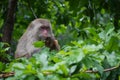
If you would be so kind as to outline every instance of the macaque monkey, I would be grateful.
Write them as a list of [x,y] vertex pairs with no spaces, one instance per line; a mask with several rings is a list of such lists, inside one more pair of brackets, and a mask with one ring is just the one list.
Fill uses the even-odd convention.
[[56,40],[52,31],[51,23],[46,19],[35,19],[35,20],[31,22],[26,31],[19,40],[15,54],[15,58],[25,57],[29,58],[30,57],[35,53],[40,52],[40,48],[35,48],[33,44],[34,42],[39,41],[43,41],[45,42],[45,46],[50,48],[50,50],[60,50],[60,47],[57,40]]

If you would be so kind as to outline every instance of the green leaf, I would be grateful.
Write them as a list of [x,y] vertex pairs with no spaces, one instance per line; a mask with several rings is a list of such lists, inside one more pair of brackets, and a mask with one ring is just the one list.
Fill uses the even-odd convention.
[[17,69],[25,69],[25,65],[21,63],[16,63],[12,65],[14,66],[13,67]]
[[68,76],[69,74],[69,70],[65,64],[60,65],[59,67],[62,71],[64,75],[64,76]]
[[119,38],[112,36],[109,41],[105,46],[106,49],[111,52],[112,51],[120,50],[119,49],[119,44],[118,44],[120,40],[117,39]]
[[45,80],[45,78],[43,74],[39,72],[38,71],[37,76],[40,80]]
[[104,14],[105,14],[105,9],[101,9],[101,13]]
[[46,44],[42,41],[36,41],[38,42],[34,42],[33,45],[36,47],[40,48],[44,46]]
[[0,63],[0,71],[2,71],[4,67],[4,65],[1,61]]
[[107,55],[107,59],[110,65],[113,66],[118,64],[115,52],[113,52]]

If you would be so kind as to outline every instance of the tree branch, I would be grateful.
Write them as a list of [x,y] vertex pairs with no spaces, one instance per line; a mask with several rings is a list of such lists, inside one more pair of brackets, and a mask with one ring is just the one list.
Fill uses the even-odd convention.
[[0,74],[0,78],[5,78],[9,77],[14,76],[14,72],[4,72]]
[[[120,67],[120,66],[115,66],[117,67],[107,68],[109,69],[104,69],[103,72],[106,72],[114,70]],[[84,72],[91,73],[98,73],[99,71],[88,70]]]
[[[0,74],[0,78],[4,78],[14,76],[15,73],[13,72],[3,72]],[[115,66],[117,67],[108,68],[103,70],[103,72],[106,72],[114,70],[120,67],[120,66]],[[87,71],[84,72],[88,73],[98,73],[100,71],[87,70]],[[50,71],[43,73],[44,75],[48,75],[52,74],[52,72],[48,72]]]
[[8,10],[6,20],[4,24],[3,25],[3,32],[2,41],[5,42],[10,43],[11,42],[11,38],[14,25],[15,13],[17,4],[17,0],[9,0],[8,6]]

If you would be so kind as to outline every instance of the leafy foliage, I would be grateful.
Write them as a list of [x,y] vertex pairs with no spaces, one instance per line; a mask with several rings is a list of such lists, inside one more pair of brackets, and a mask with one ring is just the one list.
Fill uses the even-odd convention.
[[[0,57],[1,57],[0,61],[7,62],[11,60],[11,57],[7,54],[6,53],[10,48],[8,43],[6,43],[0,42]],[[5,47],[6,45],[6,49]],[[2,63],[1,62],[1,64],[2,64]],[[2,65],[1,66],[2,68]]]
[[[88,28],[84,30],[87,30],[89,34],[87,34],[90,38],[83,41],[84,40],[73,41],[68,45],[64,45],[62,49],[58,52],[57,53],[53,51],[51,52],[50,53],[48,48],[42,48],[42,50],[39,54],[35,54],[32,58],[29,59],[23,58],[9,64],[11,65],[5,70],[8,71],[13,71],[15,72],[15,76],[7,79],[14,80],[12,79],[31,80],[35,79],[44,80],[59,80],[63,79],[68,80],[66,79],[73,80],[77,80],[81,79],[86,80],[91,80],[91,79],[95,80],[99,78],[106,80],[107,78],[110,74],[110,72],[104,72],[104,69],[116,66],[120,64],[119,53],[118,51],[120,46],[119,44],[114,44],[117,46],[112,46],[110,45],[114,45],[113,42],[115,43],[116,41],[119,42],[119,36],[118,38],[119,33],[114,32],[114,28],[110,28],[106,30],[107,29],[98,31],[100,32],[95,33],[95,30],[97,29]],[[89,73],[85,72],[89,69],[94,71],[98,71],[98,73],[94,74]],[[104,75],[102,74],[106,74],[106,76]],[[93,34],[94,32],[94,36]],[[92,35],[92,39],[91,37]],[[96,38],[97,36],[97,40]]]
[[[17,9],[16,14],[16,20],[14,28],[13,37],[11,46],[12,50],[12,52],[14,52],[17,41],[24,32],[27,27],[29,22],[34,19],[33,13],[31,11],[31,7],[33,8],[34,12],[37,16],[38,17],[43,18],[47,18],[51,20],[53,30],[61,46],[61,50],[59,52],[53,51],[50,52],[48,48],[44,47],[44,44],[40,41],[33,44],[37,47],[42,47],[40,53],[36,54],[32,55],[34,56],[29,59],[23,58],[18,59],[14,59],[9,63],[5,65],[1,60],[0,65],[0,71],[9,72],[15,72],[14,76],[6,78],[6,80],[99,80],[97,79],[104,80],[118,80],[120,76],[120,68],[118,67],[120,64],[120,12],[119,5],[120,1],[119,0],[113,1],[115,0],[102,0],[98,1],[94,0],[75,0],[77,1],[69,0],[40,0],[42,1],[36,0],[19,0]],[[7,1],[1,1],[6,5],[0,6],[1,7],[0,16],[1,18],[0,29],[2,25],[3,24],[5,15],[3,13],[7,12],[6,11],[6,7]],[[1,48],[0,50],[0,54],[2,58],[7,54],[5,54],[9,47],[5,48],[3,47],[4,43],[0,43]],[[116,67],[118,68],[112,69],[110,68]],[[0,3],[2,5],[1,2]]]

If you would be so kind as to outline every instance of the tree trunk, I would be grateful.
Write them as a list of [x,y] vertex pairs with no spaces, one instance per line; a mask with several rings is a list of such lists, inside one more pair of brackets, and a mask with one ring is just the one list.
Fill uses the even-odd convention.
[[17,4],[17,0],[9,0],[8,7],[7,16],[5,20],[6,20],[3,26],[3,32],[2,41],[5,42],[9,43],[10,44],[13,30],[14,26],[15,13]]

